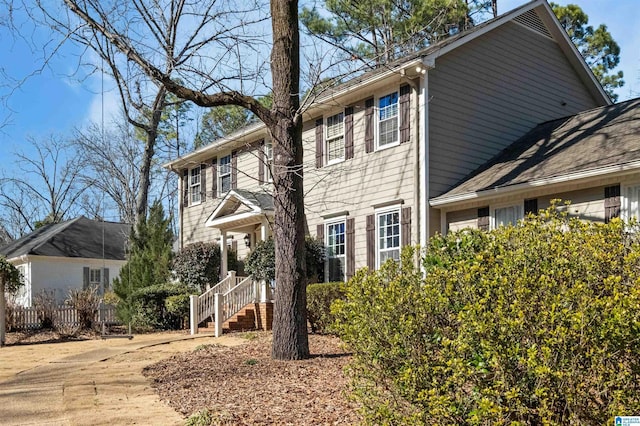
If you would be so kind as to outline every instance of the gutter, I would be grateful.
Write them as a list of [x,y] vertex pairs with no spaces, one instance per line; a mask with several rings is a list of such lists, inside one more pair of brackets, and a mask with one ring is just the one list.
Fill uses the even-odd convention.
[[537,179],[527,182],[502,187],[498,187],[448,196],[438,197],[430,200],[429,203],[432,207],[453,207],[466,201],[487,199],[519,192],[533,188],[557,185],[564,183],[569,183],[582,180],[588,182],[606,176],[610,177],[623,176],[637,172],[640,168],[640,159],[626,164],[606,166],[585,171],[581,171],[553,177]]

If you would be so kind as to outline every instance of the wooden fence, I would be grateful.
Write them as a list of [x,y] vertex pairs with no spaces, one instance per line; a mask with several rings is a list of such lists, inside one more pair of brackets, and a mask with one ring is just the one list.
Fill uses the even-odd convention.
[[[42,308],[38,309],[34,307],[25,308],[25,307],[14,306],[8,309],[7,315],[8,319],[7,324],[9,330],[33,330],[42,328],[43,324],[42,322],[43,318],[49,318],[53,322],[52,326],[76,327],[80,326],[77,310],[70,306],[65,305],[55,306],[56,307],[47,308],[45,313]],[[115,307],[112,305],[101,304],[94,316],[94,324],[97,326],[107,325],[108,326],[120,324],[115,315]]]

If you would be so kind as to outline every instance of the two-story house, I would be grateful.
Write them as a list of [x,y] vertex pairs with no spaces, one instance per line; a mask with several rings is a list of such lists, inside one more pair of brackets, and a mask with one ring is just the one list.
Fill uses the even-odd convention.
[[[547,203],[552,194],[560,193],[569,200],[577,189],[581,204],[587,190],[575,186],[549,187],[538,183],[533,191],[493,190],[496,157],[510,146],[541,135],[536,125],[609,105],[609,99],[544,0],[537,0],[447,39],[388,66],[364,74],[320,96],[306,111],[303,131],[305,207],[308,232],[324,241],[329,257],[325,267],[327,280],[347,279],[360,267],[376,268],[388,258],[397,258],[403,244],[424,244],[431,234],[462,226],[504,223]],[[269,236],[274,207],[270,192],[271,142],[264,124],[255,124],[166,164],[180,176],[180,245],[217,239],[223,248],[234,242],[242,258],[255,243]],[[517,171],[534,169],[534,160],[522,161]],[[506,171],[501,182],[509,184],[514,171]],[[602,192],[607,183],[601,181],[592,192]],[[520,174],[521,179],[534,179],[534,175]],[[534,207],[534,198],[545,196]]]

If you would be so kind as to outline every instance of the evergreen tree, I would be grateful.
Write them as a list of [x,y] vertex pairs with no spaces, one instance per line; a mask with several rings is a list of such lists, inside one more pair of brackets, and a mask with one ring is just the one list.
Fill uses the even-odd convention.
[[578,5],[572,4],[561,6],[555,3],[549,3],[553,11],[558,18],[569,37],[575,45],[611,99],[615,102],[618,97],[613,90],[624,85],[623,72],[609,73],[619,65],[620,48],[608,30],[606,25],[602,24],[595,29],[588,24],[588,16]]
[[130,241],[129,258],[126,264],[122,267],[119,277],[114,279],[113,286],[114,291],[121,300],[118,306],[118,314],[120,319],[125,322],[130,322],[134,309],[132,295],[139,289],[167,282],[170,276],[172,257],[172,245],[174,237],[170,224],[172,219],[166,217],[161,203],[156,200],[151,207],[147,218],[142,220],[137,229],[132,230]]

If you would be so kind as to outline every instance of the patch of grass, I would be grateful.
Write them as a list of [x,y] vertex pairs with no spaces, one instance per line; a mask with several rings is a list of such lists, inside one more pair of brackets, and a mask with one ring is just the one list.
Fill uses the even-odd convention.
[[217,344],[202,344],[195,347],[194,352],[205,350],[212,348],[215,348],[221,346]]
[[246,332],[242,334],[242,338],[252,341],[258,338],[258,333],[254,332]]
[[203,409],[194,414],[189,417],[185,423],[185,426],[208,426],[212,424],[214,419],[212,413],[207,409]]
[[253,359],[247,359],[245,362],[246,365],[250,365],[250,366],[258,364],[258,360],[251,358]]

